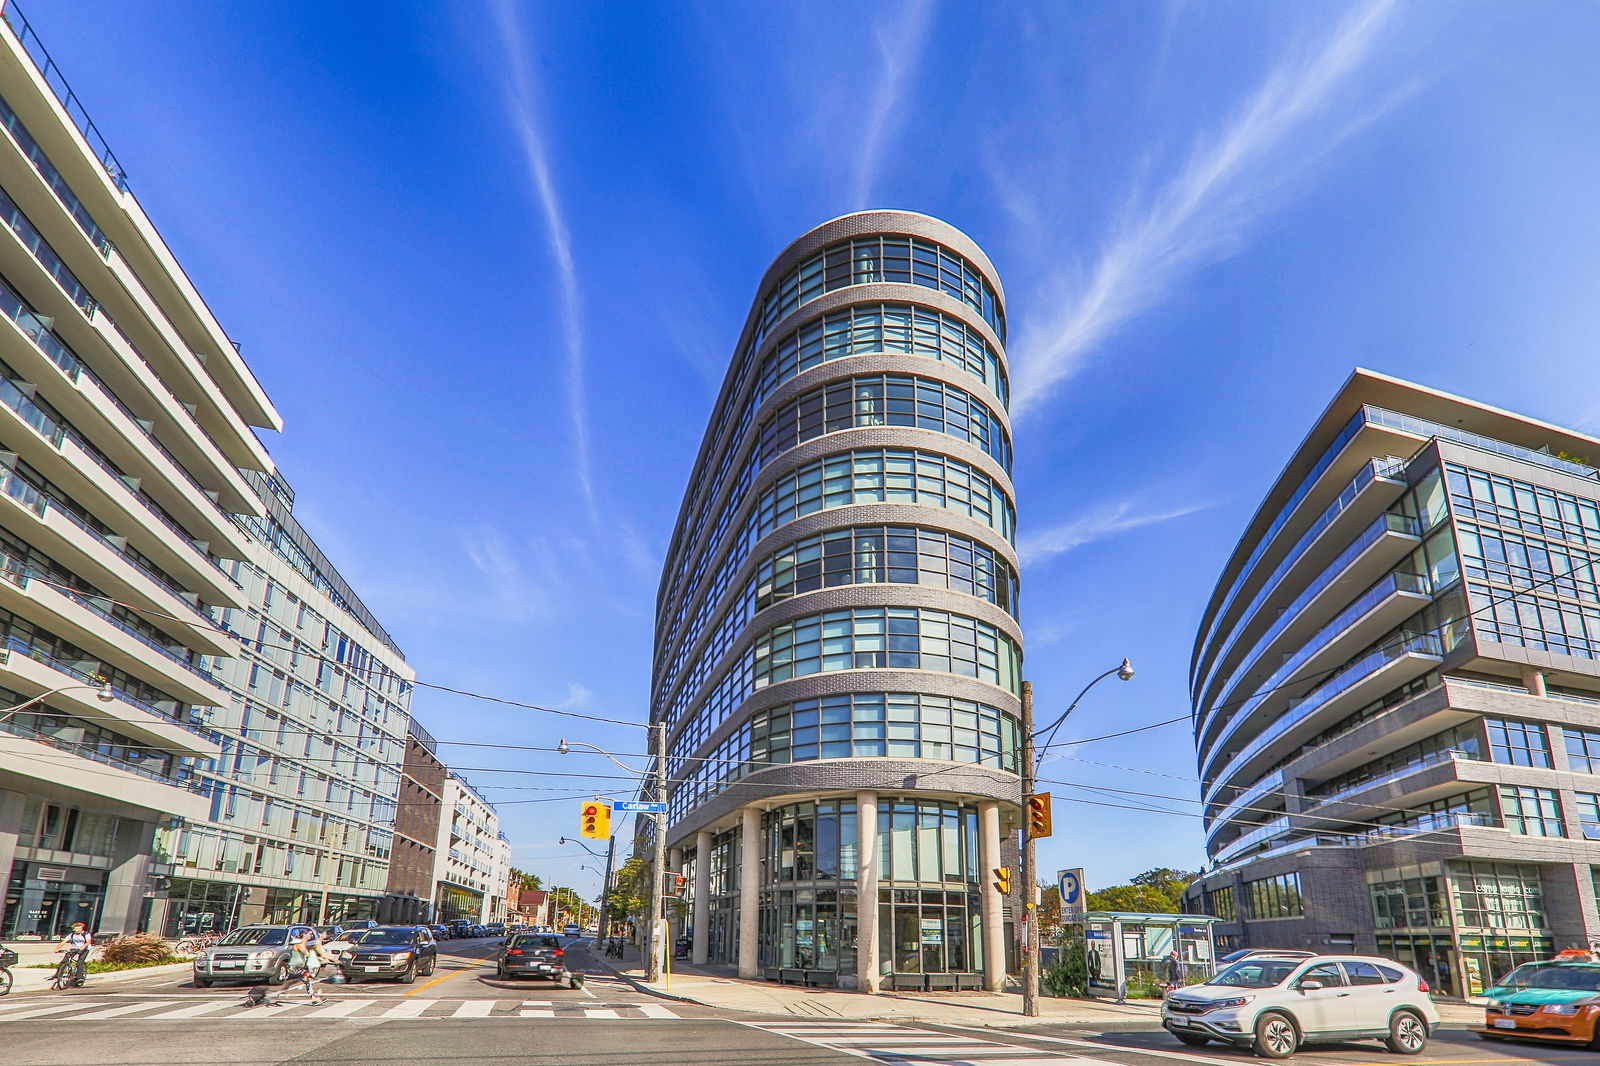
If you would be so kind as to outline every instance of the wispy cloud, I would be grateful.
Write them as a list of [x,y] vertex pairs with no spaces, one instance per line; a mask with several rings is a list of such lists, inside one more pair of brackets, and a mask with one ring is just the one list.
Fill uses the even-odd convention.
[[506,94],[510,121],[518,139],[544,224],[548,250],[556,271],[561,300],[562,326],[566,355],[566,392],[574,439],[574,465],[580,489],[592,520],[599,520],[593,475],[585,379],[586,360],[585,339],[581,314],[582,296],[572,248],[571,234],[553,178],[541,114],[539,84],[529,64],[527,43],[514,0],[495,0],[494,9],[506,55]]
[[1103,504],[1082,515],[1019,540],[1018,550],[1025,564],[1035,564],[1092,542],[1103,540],[1135,529],[1164,522],[1198,512],[1214,505],[1210,502],[1165,509],[1149,510],[1141,509],[1137,500],[1126,499]]
[[593,697],[593,691],[586,686],[578,682],[567,682],[567,696],[554,705],[559,709],[581,709],[590,705]]
[[1133,194],[1085,279],[1046,299],[1062,310],[1017,341],[1018,376],[1012,412],[1020,414],[1035,406],[1080,366],[1093,350],[1120,326],[1158,302],[1192,271],[1229,253],[1238,243],[1243,227],[1267,208],[1267,196],[1361,124],[1345,120],[1312,131],[1317,119],[1327,117],[1338,97],[1371,55],[1399,0],[1369,0],[1352,10],[1318,46],[1288,57],[1275,68],[1219,134],[1199,143],[1176,174],[1149,195]]
[[897,17],[876,28],[875,42],[879,63],[878,77],[873,89],[852,172],[851,202],[856,210],[870,207],[873,188],[885,151],[890,145],[900,117],[904,112],[902,101],[906,88],[914,76],[927,44],[933,20],[934,6],[929,0],[909,0],[900,10]]

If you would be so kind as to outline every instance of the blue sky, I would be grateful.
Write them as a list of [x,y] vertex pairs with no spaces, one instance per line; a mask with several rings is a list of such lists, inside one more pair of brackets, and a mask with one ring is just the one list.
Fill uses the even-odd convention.
[[[1064,731],[1083,739],[1187,714],[1185,676],[1195,622],[1236,536],[1291,450],[1353,366],[1362,365],[1592,431],[1599,428],[1600,243],[1598,6],[1571,2],[1321,3],[556,4],[485,0],[287,5],[254,0],[26,0],[23,6],[128,172],[132,186],[285,415],[287,430],[266,440],[301,498],[296,512],[392,632],[424,681],[607,717],[641,720],[646,712],[655,582],[685,481],[758,277],[786,242],[822,220],[866,206],[917,209],[957,224],[985,247],[1005,280],[1011,325],[1027,666],[1043,716],[1126,655],[1139,676],[1097,687]],[[1079,747],[1043,767],[1059,800],[1042,867],[1085,866],[1094,888],[1158,865],[1194,868],[1203,860],[1190,735],[1179,725]],[[589,888],[599,879],[554,838],[576,828],[576,804],[545,802],[562,779],[486,768],[610,774],[602,759],[451,747],[448,756],[499,804],[520,865]],[[640,752],[640,732],[421,691],[414,711],[440,739],[551,746],[562,736]]]

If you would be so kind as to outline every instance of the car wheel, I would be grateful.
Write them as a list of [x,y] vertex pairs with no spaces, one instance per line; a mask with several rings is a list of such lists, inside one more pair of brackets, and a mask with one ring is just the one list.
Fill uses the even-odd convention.
[[211,988],[214,982],[211,978],[201,977],[197,976],[193,978],[193,985],[198,988]]
[[288,964],[286,960],[280,960],[276,965],[269,978],[268,983],[274,985],[284,985],[289,981],[290,977]]
[[1428,1037],[1427,1026],[1423,1019],[1410,1010],[1398,1011],[1392,1018],[1389,1027],[1389,1035],[1385,1041],[1385,1045],[1391,1052],[1402,1055],[1414,1055],[1422,1051],[1426,1045]]
[[1184,1034],[1174,1033],[1173,1035],[1184,1045],[1190,1047],[1201,1047],[1206,1046],[1209,1042],[1209,1037],[1191,1034]]
[[1254,1030],[1255,1035],[1252,1048],[1258,1056],[1274,1059],[1288,1058],[1297,1048],[1299,1043],[1299,1034],[1292,1020],[1284,1014],[1272,1011],[1264,1013],[1258,1018]]
[[437,959],[436,958],[430,958],[426,966],[426,969],[421,972],[421,976],[431,976],[434,974],[437,964]]
[[405,970],[396,980],[400,983],[404,983],[409,984],[414,983],[418,971],[415,959],[408,963]]

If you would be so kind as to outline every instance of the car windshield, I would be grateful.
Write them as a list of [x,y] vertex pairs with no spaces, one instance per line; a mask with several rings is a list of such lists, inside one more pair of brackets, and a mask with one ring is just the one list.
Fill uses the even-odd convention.
[[1516,969],[1500,982],[1503,987],[1552,989],[1589,992],[1600,991],[1600,965],[1564,965],[1528,964]]
[[560,942],[558,938],[553,936],[545,935],[541,936],[518,936],[513,939],[510,946],[521,948],[543,948],[560,949]]
[[352,935],[350,939],[365,946],[409,945],[413,942],[415,935],[414,930],[407,928],[385,928],[381,927],[358,932]]
[[255,945],[276,946],[286,944],[288,932],[284,928],[263,927],[247,928],[231,932],[219,942],[219,946],[251,946]]
[[1236,963],[1210,979],[1205,984],[1231,987],[1260,988],[1273,987],[1283,983],[1301,964],[1300,960],[1249,958]]

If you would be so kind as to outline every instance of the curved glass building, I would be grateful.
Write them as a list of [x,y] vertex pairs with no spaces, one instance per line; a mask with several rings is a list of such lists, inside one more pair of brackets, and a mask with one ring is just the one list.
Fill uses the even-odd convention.
[[667,723],[672,866],[691,871],[693,959],[737,964],[742,975],[866,989],[998,986],[1005,972],[1001,898],[988,882],[1017,816],[1021,655],[1003,295],[993,267],[972,240],[943,222],[915,213],[880,211],[848,215],[815,228],[784,249],[762,279],[691,475],[665,565],[658,599],[651,721]]
[[1224,945],[1354,951],[1407,961],[1448,995],[1473,995],[1515,965],[1600,937],[1600,603],[1594,566],[1600,559],[1600,442],[1586,435],[1360,369],[1334,399],[1272,486],[1225,566],[1201,623],[1190,673],[1210,869],[1191,889],[1188,905],[1224,919],[1216,931]]

